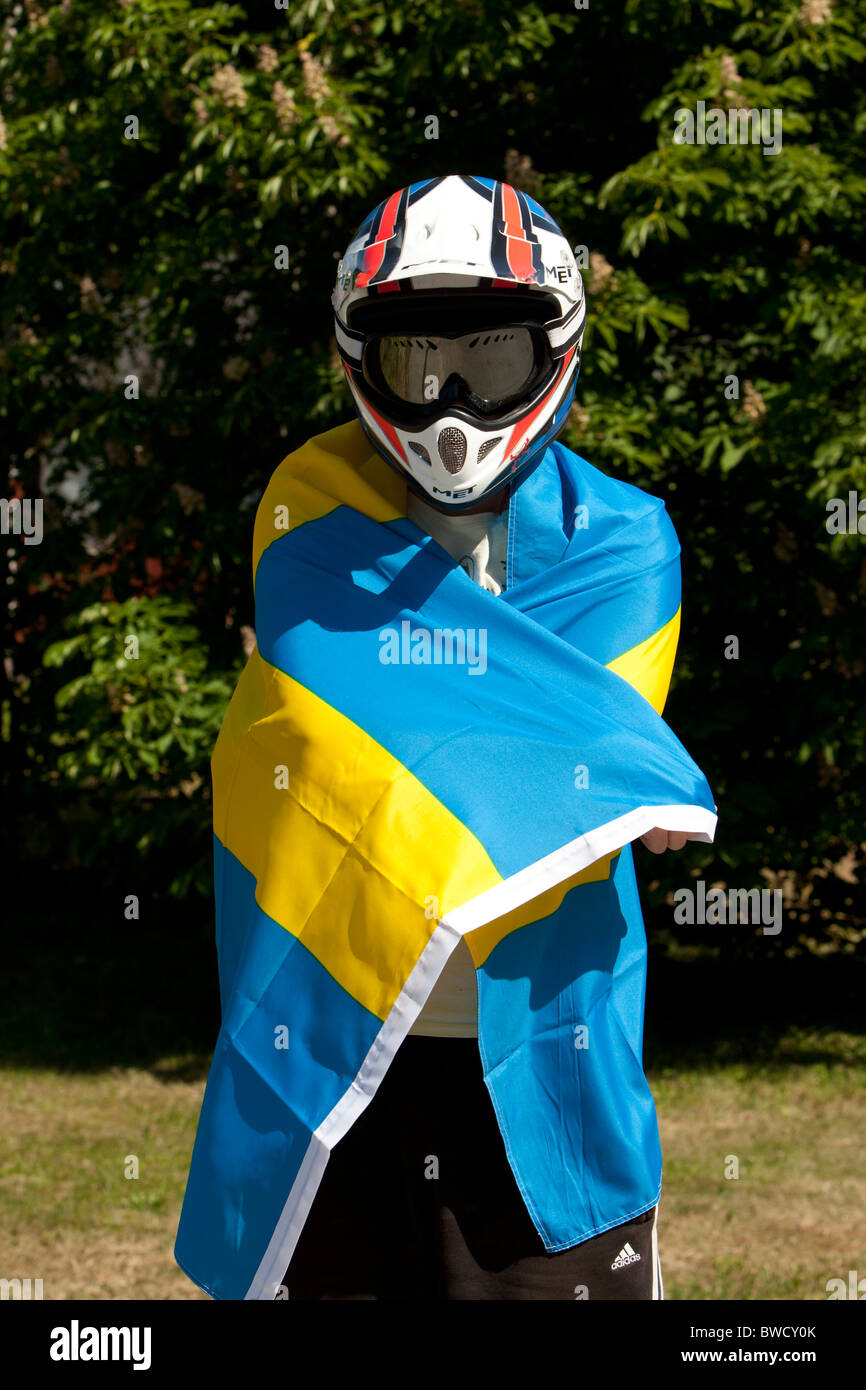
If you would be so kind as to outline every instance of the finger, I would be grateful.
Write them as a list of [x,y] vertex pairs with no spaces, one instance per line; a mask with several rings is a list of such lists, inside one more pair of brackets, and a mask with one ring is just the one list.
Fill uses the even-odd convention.
[[668,847],[673,850],[679,850],[683,848],[687,842],[688,837],[686,832],[668,832]]
[[641,841],[652,853],[657,854],[663,853],[667,846],[667,832],[658,828],[654,828],[641,837]]

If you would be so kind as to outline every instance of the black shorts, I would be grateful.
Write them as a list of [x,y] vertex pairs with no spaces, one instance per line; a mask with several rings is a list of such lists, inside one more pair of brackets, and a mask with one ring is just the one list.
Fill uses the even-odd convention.
[[289,1301],[336,1299],[426,1300],[549,1299],[649,1300],[663,1297],[656,1233],[658,1207],[564,1251],[548,1253],[528,1213],[511,1169],[483,1073],[476,1039],[412,1036],[406,1037],[372,1101],[330,1155],[323,1178],[283,1282]]

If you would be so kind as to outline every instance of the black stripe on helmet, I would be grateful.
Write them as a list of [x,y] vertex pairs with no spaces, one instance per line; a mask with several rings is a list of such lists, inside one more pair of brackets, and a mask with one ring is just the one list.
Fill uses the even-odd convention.
[[[402,253],[408,203],[408,188],[404,188],[401,193],[394,225],[394,229],[388,241],[382,263],[379,268],[366,284],[370,286],[379,283],[387,278],[399,260]],[[373,242],[378,238],[372,235],[369,240]],[[378,225],[381,224],[381,216]]]
[[534,227],[562,237],[563,234],[558,226],[549,215],[543,217],[535,213],[531,213],[532,223]]
[[488,202],[492,201],[493,197],[493,190],[490,189],[475,176],[459,176],[464,183]]
[[424,197],[436,187],[444,181],[444,176],[440,176],[431,179],[424,182],[423,186],[417,187],[409,194],[408,201],[408,205],[412,206],[420,199]]

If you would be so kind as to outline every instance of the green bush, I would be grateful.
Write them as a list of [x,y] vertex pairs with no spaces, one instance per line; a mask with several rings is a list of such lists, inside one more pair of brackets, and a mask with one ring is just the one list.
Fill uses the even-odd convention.
[[[866,489],[863,353],[866,345],[863,146],[866,116],[857,8],[851,0],[702,0],[673,7],[653,0],[575,8],[429,0],[303,0],[284,9],[164,0],[28,2],[0,56],[0,243],[0,423],[18,491],[47,500],[43,545],[19,549],[3,725],[24,833],[53,850],[79,796],[101,796],[98,834],[105,874],[192,831],[185,870],[168,856],[153,877],[154,892],[187,876],[206,891],[208,864],[205,755],[240,657],[237,631],[252,622],[249,557],[253,508],[271,471],[290,449],[352,413],[332,344],[329,297],[337,259],[362,216],[389,191],[419,177],[461,171],[503,176],[540,198],[587,257],[588,326],[576,407],[563,440],[594,463],[664,497],[684,545],[684,623],[668,719],[708,775],[721,811],[717,845],[653,864],[655,904],[690,871],[748,888],[773,871],[807,884],[839,863],[862,864],[864,809],[864,538],[827,532],[827,501]],[[784,139],[777,155],[753,145],[677,145],[675,111],[698,103],[781,110]],[[133,598],[155,665],[114,664]],[[171,634],[163,597],[189,616],[186,635]],[[174,669],[185,671],[186,693],[172,685]],[[80,837],[69,853],[95,858]],[[89,663],[72,681],[69,662]]]
[[43,663],[70,678],[56,691],[57,722],[49,742],[59,752],[44,776],[45,788],[79,793],[67,818],[67,852],[84,864],[101,867],[110,862],[119,838],[133,846],[141,866],[148,868],[154,850],[165,847],[182,850],[181,865],[168,886],[172,895],[181,896],[192,886],[205,894],[211,889],[201,846],[210,839],[204,810],[210,799],[208,762],[239,668],[233,673],[212,673],[199,630],[187,620],[194,613],[191,605],[160,597],[92,604],[67,623],[71,634],[47,647]]

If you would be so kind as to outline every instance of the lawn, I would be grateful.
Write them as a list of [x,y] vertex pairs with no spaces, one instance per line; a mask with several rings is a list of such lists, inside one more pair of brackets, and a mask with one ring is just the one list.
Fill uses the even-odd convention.
[[[728,1064],[712,1070],[649,1071],[659,1113],[664,1161],[663,1196],[659,1214],[660,1247],[666,1298],[708,1300],[827,1299],[826,1281],[856,1268],[866,1274],[866,1174],[862,1162],[863,1133],[866,1129],[865,1040],[845,1032],[812,1034],[795,1029],[781,1039],[778,1056],[768,1064]],[[724,1176],[737,1170],[729,1156],[738,1159],[738,1178]]]
[[[861,1037],[843,1031],[789,1029],[777,1038],[771,1053],[747,1062],[702,1058],[693,1066],[648,1066],[659,1112],[666,1167],[659,1223],[665,1292],[668,1299],[824,1299],[827,1279],[866,1268],[863,1213],[866,1208],[866,1173],[861,1160],[866,1111],[866,1045]],[[0,1169],[0,1229],[4,1230],[3,1277],[42,1278],[45,1299],[205,1299],[173,1262],[172,1247],[202,1092],[206,1054],[164,1058],[147,1067],[109,1067],[84,1073],[11,1066],[0,1072],[0,1111],[4,1116]],[[731,1154],[739,1160],[739,1178],[724,1177]],[[137,1158],[139,1177],[126,1177],[131,1155]]]

